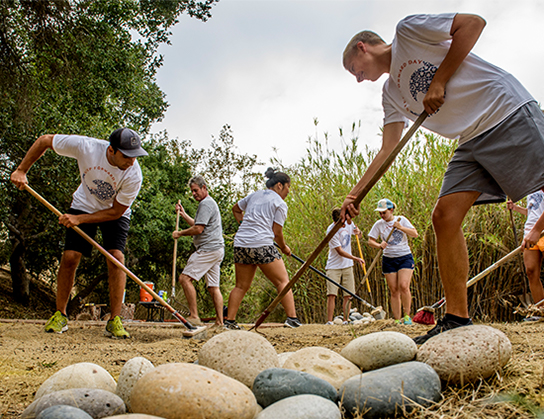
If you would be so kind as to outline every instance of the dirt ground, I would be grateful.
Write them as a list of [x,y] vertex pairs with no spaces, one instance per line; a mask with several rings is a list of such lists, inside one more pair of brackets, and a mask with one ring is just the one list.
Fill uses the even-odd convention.
[[[105,322],[83,322],[69,321],[69,331],[61,335],[44,333],[43,328],[46,320],[35,320],[30,311],[19,316],[28,320],[17,320],[12,317],[19,312],[14,308],[6,307],[7,300],[0,295],[0,354],[0,419],[17,417],[33,400],[35,392],[46,379],[62,368],[78,362],[93,362],[105,368],[117,379],[123,364],[135,356],[144,356],[156,365],[174,362],[194,362],[202,345],[217,333],[224,333],[223,329],[210,329],[203,340],[182,338],[184,328],[180,323],[125,322],[125,326],[132,335],[132,339],[120,341],[103,336]],[[513,345],[513,357],[501,373],[484,381],[460,387],[444,387],[442,401],[428,409],[421,408],[409,414],[409,418],[544,418],[544,323],[534,322],[489,324],[507,334]],[[278,353],[292,351],[311,346],[322,346],[339,352],[349,341],[364,334],[385,330],[401,332],[413,337],[425,332],[429,327],[420,325],[406,326],[397,325],[391,320],[380,320],[369,325],[353,326],[304,325],[297,329],[284,328],[277,324],[266,324],[258,330],[272,343]]]

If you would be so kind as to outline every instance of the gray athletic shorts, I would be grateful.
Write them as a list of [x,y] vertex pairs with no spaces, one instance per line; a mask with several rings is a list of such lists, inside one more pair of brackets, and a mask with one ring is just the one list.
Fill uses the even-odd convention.
[[475,191],[482,192],[473,205],[502,202],[506,200],[506,194],[515,202],[530,194],[544,187],[544,116],[536,102],[529,102],[520,108],[498,125],[475,138],[459,146],[447,167],[439,197],[458,192]]

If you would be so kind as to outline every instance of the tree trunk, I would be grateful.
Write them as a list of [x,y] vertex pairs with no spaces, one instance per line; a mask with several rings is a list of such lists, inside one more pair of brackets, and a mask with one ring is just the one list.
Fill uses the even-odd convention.
[[27,305],[30,299],[30,293],[29,289],[30,283],[24,260],[24,254],[26,249],[24,243],[15,238],[11,241],[14,245],[13,250],[9,260],[11,271],[13,294],[14,300],[20,303]]

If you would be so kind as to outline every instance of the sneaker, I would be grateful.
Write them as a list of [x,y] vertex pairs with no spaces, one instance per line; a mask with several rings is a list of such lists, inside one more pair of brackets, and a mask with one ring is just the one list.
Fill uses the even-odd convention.
[[46,324],[45,327],[45,332],[52,333],[54,332],[60,334],[68,330],[67,321],[67,317],[60,312],[61,311],[56,311]]
[[331,321],[329,321],[325,324],[328,325],[333,325],[335,324]]
[[237,330],[241,330],[241,328],[237,323],[236,321],[232,320],[224,320],[224,326],[226,329]]
[[465,325],[456,322],[452,320],[449,320],[444,317],[438,320],[436,326],[427,332],[427,334],[416,337],[413,339],[416,344],[423,344],[429,339],[445,331],[460,327],[473,325],[472,319],[469,319],[469,322]]
[[396,319],[394,320],[395,324],[399,324],[399,325],[403,324],[403,319]]
[[293,318],[288,316],[284,324],[284,327],[297,328],[301,326],[301,323],[299,319],[295,317]]
[[413,325],[412,320],[408,314],[406,315],[405,315],[403,319],[404,325]]
[[123,339],[130,338],[130,334],[124,329],[120,316],[115,316],[113,320],[108,320],[106,327],[105,336],[110,337],[116,339]]

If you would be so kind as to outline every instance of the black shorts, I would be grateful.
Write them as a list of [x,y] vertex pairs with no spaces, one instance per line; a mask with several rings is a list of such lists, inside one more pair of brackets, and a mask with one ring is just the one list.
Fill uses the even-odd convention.
[[382,259],[382,272],[385,274],[396,273],[403,269],[409,269],[413,270],[415,266],[414,260],[412,254],[397,257],[392,258],[383,256]]
[[[119,250],[124,253],[126,243],[130,224],[130,220],[122,215],[119,219],[98,223],[84,223],[77,226],[94,240],[97,230],[99,226],[101,231],[103,242],[102,246],[107,250]],[[70,250],[79,252],[86,256],[91,256],[93,246],[72,228],[67,228],[65,238],[65,246],[64,250]],[[81,214],[87,214],[86,212],[69,208],[68,214],[78,215]]]
[[274,245],[269,245],[256,248],[234,247],[234,262],[240,264],[254,265],[258,265],[267,264],[273,262],[277,259],[282,259],[281,255],[277,249]]

